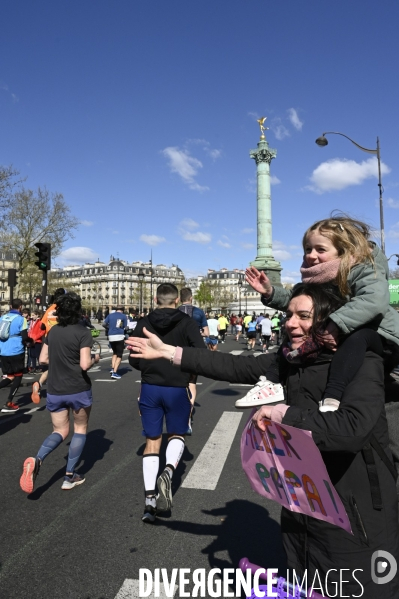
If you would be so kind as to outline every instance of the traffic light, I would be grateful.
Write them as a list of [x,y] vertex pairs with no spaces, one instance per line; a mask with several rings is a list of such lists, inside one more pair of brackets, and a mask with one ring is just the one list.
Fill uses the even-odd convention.
[[36,305],[40,305],[41,303],[41,296],[39,295],[37,296],[35,296],[34,302]]
[[35,246],[38,250],[35,254],[39,259],[34,263],[38,266],[39,270],[46,271],[51,269],[51,244],[47,243],[36,243]]
[[12,288],[16,287],[18,282],[17,274],[17,270],[15,269],[8,269],[8,286]]

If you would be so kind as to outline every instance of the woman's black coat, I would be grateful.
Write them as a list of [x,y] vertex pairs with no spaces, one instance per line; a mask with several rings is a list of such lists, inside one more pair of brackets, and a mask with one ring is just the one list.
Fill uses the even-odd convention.
[[[323,413],[318,411],[318,403],[326,386],[331,355],[320,356],[316,363],[303,366],[288,365],[283,358],[285,385],[288,408],[282,423],[311,431],[314,440],[321,452],[330,477],[341,498],[351,523],[353,535],[329,523],[291,512],[283,507],[281,524],[284,544],[287,555],[289,568],[294,568],[299,575],[307,570],[309,587],[317,570],[323,585],[328,570],[336,569],[328,575],[330,596],[343,597],[361,596],[367,599],[399,599],[398,575],[393,581],[383,585],[374,583],[371,578],[372,556],[378,550],[388,551],[399,562],[398,537],[398,508],[395,482],[387,467],[373,449],[382,501],[382,509],[374,509],[372,500],[369,476],[363,451],[373,434],[391,459],[388,444],[388,433],[384,404],[383,363],[381,358],[371,352],[367,352],[363,365],[345,391],[339,411]],[[265,374],[271,355],[262,355],[257,358],[210,352],[200,349],[184,348],[181,367],[184,371],[234,383],[256,383],[261,375]],[[348,582],[339,587],[334,596],[335,582],[341,578]],[[358,570],[354,575],[364,588],[364,592],[352,575],[353,570]]]

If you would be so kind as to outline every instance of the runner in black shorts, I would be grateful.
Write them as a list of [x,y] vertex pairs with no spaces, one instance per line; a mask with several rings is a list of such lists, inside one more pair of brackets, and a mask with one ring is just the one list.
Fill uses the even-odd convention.
[[85,479],[74,471],[85,445],[88,422],[92,403],[91,382],[87,372],[99,359],[99,355],[91,356],[91,350],[93,339],[90,331],[79,324],[81,309],[80,297],[74,293],[69,293],[60,297],[56,303],[57,326],[52,327],[44,341],[39,363],[49,364],[47,407],[50,413],[54,432],[46,438],[35,457],[29,457],[24,462],[20,485],[23,491],[30,493],[34,490],[34,483],[43,461],[49,453],[56,449],[69,434],[69,410],[72,410],[74,421],[74,433],[70,443],[65,477],[61,489],[70,489],[83,483]]
[[108,337],[113,353],[110,373],[112,378],[117,380],[121,378],[117,371],[121,362],[125,345],[124,341],[125,337],[125,329],[127,329],[127,318],[124,312],[124,307],[118,306],[115,312],[109,314],[104,321],[104,325],[108,328]]

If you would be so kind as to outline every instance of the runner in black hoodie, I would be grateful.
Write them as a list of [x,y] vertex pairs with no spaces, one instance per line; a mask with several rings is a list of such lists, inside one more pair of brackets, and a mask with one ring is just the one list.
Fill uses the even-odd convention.
[[[172,506],[171,479],[183,453],[188,420],[191,410],[189,384],[191,375],[176,370],[171,363],[160,360],[142,360],[130,356],[129,361],[132,366],[141,372],[141,388],[139,404],[146,444],[143,459],[143,472],[145,492],[145,508],[142,520],[146,522],[154,522],[157,510],[164,511],[169,510]],[[166,283],[158,286],[156,300],[158,308],[140,320],[132,334],[133,337],[144,337],[143,328],[155,334],[166,343],[175,346],[204,348],[203,340],[196,323],[193,319],[176,308],[179,302],[177,286]],[[157,479],[164,416],[169,438],[166,453],[166,468]],[[156,480],[159,494],[156,498]]]

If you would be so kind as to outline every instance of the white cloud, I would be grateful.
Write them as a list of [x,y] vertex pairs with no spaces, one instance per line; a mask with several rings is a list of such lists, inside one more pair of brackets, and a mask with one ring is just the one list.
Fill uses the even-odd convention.
[[283,273],[281,279],[283,283],[292,283],[294,284],[300,282],[301,278],[300,272],[292,271],[286,271],[284,268]]
[[386,205],[391,208],[399,208],[399,201],[395,200],[392,198],[388,198],[385,202]]
[[230,243],[222,241],[223,240],[218,240],[217,244],[220,246],[229,249],[227,248],[231,248],[231,247]]
[[279,261],[283,261],[291,259],[292,257],[291,253],[288,250],[288,246],[285,244],[279,241],[273,241],[272,244],[273,255],[275,259]]
[[182,150],[177,147],[168,147],[161,151],[168,160],[169,167],[173,173],[177,173],[188,187],[193,190],[200,191],[206,191],[210,188],[198,184],[195,178],[198,174],[198,170],[203,166],[200,160],[190,155],[189,150]]
[[203,150],[214,160],[219,159],[222,155],[222,151],[217,149],[212,149],[210,146],[210,142],[204,139],[199,139],[196,138],[192,139],[188,139],[186,143],[185,144],[186,146],[193,145],[201,145]]
[[163,242],[167,240],[163,237],[162,237],[155,235],[149,235],[143,234],[140,236],[140,240],[148,245],[152,246],[156,246]]
[[298,131],[302,130],[303,124],[304,123],[300,120],[296,110],[293,108],[289,108],[287,112],[288,112],[288,117],[291,123]]
[[182,220],[179,224],[178,231],[181,236],[184,240],[197,242],[202,244],[209,243],[213,237],[208,233],[204,233],[200,231],[194,231],[200,226],[197,222],[190,218],[187,218]]
[[[373,177],[378,177],[378,169],[376,156],[358,163],[353,160],[349,160],[336,158],[320,164],[313,172],[310,178],[311,184],[305,188],[319,194],[331,191],[341,190],[352,185],[360,185],[367,179]],[[381,162],[381,170],[382,174],[387,174],[392,170],[386,165]]]
[[215,160],[221,157],[222,155],[222,154],[221,150],[208,148],[209,147],[205,147],[204,149],[209,156],[214,160]]
[[250,250],[254,248],[255,246],[254,244],[250,243],[241,243],[241,247],[246,250]]
[[270,127],[274,134],[277,139],[281,141],[282,140],[286,137],[290,136],[290,132],[289,131],[282,122],[280,117],[275,117],[271,122]]
[[81,219],[80,224],[84,226],[89,227],[94,225],[94,223],[95,222],[86,220],[82,220]]
[[200,226],[197,222],[190,218],[185,218],[187,219],[183,219],[180,223],[180,227],[185,229],[192,230],[196,229]]
[[281,181],[276,177],[278,176],[272,175],[270,177],[270,181],[272,185],[277,185],[281,183]]
[[76,264],[88,262],[94,262],[98,258],[98,254],[90,248],[81,246],[75,246],[67,249],[60,253],[59,259],[64,265],[69,264]]
[[12,93],[7,84],[1,83],[0,84],[0,90],[7,91],[5,92],[9,93],[12,99],[13,103],[19,102],[19,100],[18,96],[14,93]]
[[252,228],[245,228],[243,229],[242,229],[241,233],[244,234],[249,234],[254,232],[256,230]]
[[197,231],[198,232],[181,231],[181,235],[184,240],[196,242],[203,244],[209,243],[210,242],[212,238],[210,234]]

